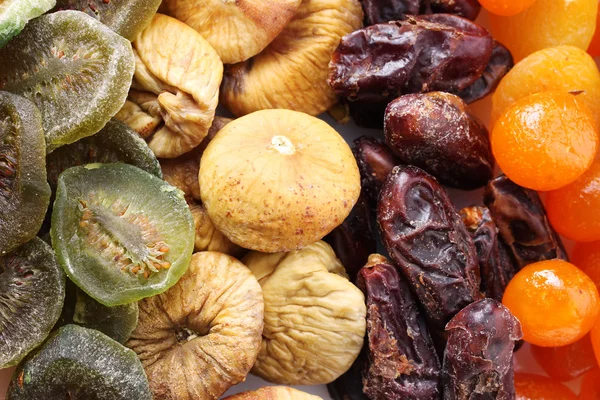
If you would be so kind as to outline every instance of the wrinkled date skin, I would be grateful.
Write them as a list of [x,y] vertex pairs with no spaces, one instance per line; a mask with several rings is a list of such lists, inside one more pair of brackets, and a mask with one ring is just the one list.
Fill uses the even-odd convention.
[[485,207],[476,206],[472,206],[461,209],[460,214],[467,228],[471,234],[478,254],[481,278],[481,291],[488,297],[501,302],[506,287],[511,279],[517,273],[517,267],[510,254],[507,246],[499,236],[497,227],[491,218],[489,210]]
[[430,175],[417,167],[409,166],[397,166],[391,172],[382,189],[377,213],[378,221],[384,244],[388,252],[410,284],[413,291],[417,296],[430,322],[441,329],[458,311],[479,298],[480,277],[476,249],[469,233],[442,186]]
[[363,391],[370,400],[428,400],[441,399],[440,382],[440,363],[423,318],[408,286],[398,273],[395,267],[380,255],[374,254],[369,258],[369,262],[359,273],[357,285],[365,294],[367,309],[367,329],[366,348],[367,358],[363,373]]
[[480,78],[490,58],[493,46],[493,40],[490,34],[482,27],[464,18],[446,14],[434,14],[416,17],[408,16],[406,20],[374,25],[356,31],[343,37],[330,62],[328,81],[335,93],[350,100],[361,100],[371,102],[381,102],[388,101],[403,94],[433,91],[458,92],[464,90]]
[[472,20],[476,19],[481,7],[477,0],[362,0],[363,8],[365,15],[365,26],[405,19],[407,15],[417,15],[435,13],[441,13],[454,14]]
[[429,8],[432,13],[441,13],[457,15],[471,20],[475,20],[479,14],[481,7],[477,0],[430,0]]
[[402,163],[419,167],[436,177],[441,184],[465,190],[471,190],[485,186],[493,178],[494,159],[491,151],[488,132],[483,123],[469,111],[464,101],[455,95],[442,92],[431,92],[404,95],[391,102],[386,109],[384,125],[385,141]]
[[510,70],[514,65],[514,60],[509,50],[499,42],[495,42],[490,59],[481,77],[466,89],[455,93],[467,103],[471,103],[486,96],[494,91],[502,79]]
[[352,150],[358,165],[361,177],[361,187],[371,207],[375,208],[377,205],[379,194],[383,185],[389,174],[395,166],[400,164],[399,160],[393,154],[391,150],[387,145],[373,137],[363,136],[354,141]]
[[561,240],[548,221],[544,207],[536,191],[524,188],[513,182],[505,176],[501,175],[491,181],[484,190],[484,203],[489,209],[493,220],[498,227],[500,236],[507,245],[519,269],[531,263],[559,258],[568,261],[568,257]]
[[496,300],[490,299],[483,299],[466,307],[455,316],[448,324],[446,328],[448,339],[443,362],[443,374],[444,400],[515,400],[513,361],[513,350],[516,341],[522,338],[522,330],[519,321],[511,314],[509,310]]
[[365,197],[362,193],[349,215],[343,222],[328,235],[324,239],[333,249],[335,253],[342,263],[351,281],[355,282],[358,272],[366,263],[370,254],[375,253],[377,245],[375,235],[372,224],[372,214]]

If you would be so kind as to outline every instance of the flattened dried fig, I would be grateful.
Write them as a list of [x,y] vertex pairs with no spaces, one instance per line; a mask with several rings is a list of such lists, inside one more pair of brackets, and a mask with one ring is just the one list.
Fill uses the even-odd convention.
[[[185,24],[173,18],[160,14],[156,14],[149,26],[142,31],[133,44],[136,55],[136,69],[132,87],[146,93],[130,93],[129,99],[137,104],[152,117],[160,117],[163,123],[153,134],[149,141],[149,146],[158,157],[169,158],[176,157],[198,146],[207,135],[215,114],[223,70],[223,65],[217,54],[207,41],[197,32]],[[123,111],[119,117],[125,120],[131,120],[145,130],[152,127],[151,120],[146,118],[143,123],[134,117],[139,114]]]
[[232,257],[216,252],[203,252],[194,254],[188,270],[178,283],[165,293],[145,299],[139,303],[140,316],[138,325],[127,345],[137,353],[146,371],[155,400],[214,400],[224,393],[229,387],[243,381],[254,363],[260,347],[264,306],[261,288],[256,279],[244,265]]
[[195,242],[194,251],[216,251],[237,257],[244,253],[244,249],[230,241],[225,235],[218,231],[210,219],[206,210],[202,204],[188,198],[188,203],[195,225]]
[[212,46],[226,65],[244,61],[262,51],[284,28],[294,15],[300,4],[301,0],[238,0],[234,1],[212,0],[165,0],[160,10],[186,23],[200,33]]
[[319,241],[300,250],[284,253],[270,254],[251,252],[243,260],[262,286],[265,303],[265,323],[261,348],[252,373],[274,383],[294,385],[319,384],[332,382],[350,367],[358,355],[363,345],[366,309],[362,292],[348,281],[343,267],[331,248],[326,242]]
[[222,400],[318,400],[322,400],[322,397],[312,395],[290,387],[280,386],[273,386],[269,387],[264,387],[254,391],[249,391],[226,397]]
[[356,0],[303,0],[294,17],[281,33],[265,50],[246,62],[228,66],[224,76],[221,94],[221,102],[237,116],[264,109],[283,108],[317,115],[327,110],[337,102],[337,98],[327,83],[327,66],[333,52],[343,36],[361,27],[363,15],[360,3]]

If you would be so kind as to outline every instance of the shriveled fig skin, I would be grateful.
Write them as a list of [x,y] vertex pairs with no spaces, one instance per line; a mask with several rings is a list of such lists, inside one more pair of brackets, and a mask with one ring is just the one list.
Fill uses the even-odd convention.
[[186,273],[175,286],[160,295],[144,299],[139,305],[139,324],[126,345],[137,353],[145,369],[155,400],[215,400],[231,386],[244,381],[258,354],[263,326],[264,306],[261,288],[256,279],[245,266],[234,258],[218,252],[201,252],[195,254]]
[[226,397],[222,400],[319,400],[323,399],[321,397],[309,394],[290,387],[280,386],[272,386],[268,387],[264,387],[254,391],[249,391]]

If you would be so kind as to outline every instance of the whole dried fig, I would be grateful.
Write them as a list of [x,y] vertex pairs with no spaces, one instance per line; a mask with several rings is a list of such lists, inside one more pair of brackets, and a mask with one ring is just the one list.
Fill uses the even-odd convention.
[[269,387],[264,387],[254,391],[249,391],[226,397],[222,400],[322,400],[321,397],[312,395],[290,387],[280,386],[271,386]]
[[343,36],[362,26],[363,13],[358,0],[303,0],[294,17],[281,33],[267,48],[250,60],[227,67],[221,91],[221,102],[238,117],[262,109],[282,108],[300,111],[313,115],[321,114],[337,102],[337,98],[327,83],[327,66],[334,50]]
[[127,345],[137,353],[144,367],[155,400],[215,400],[231,386],[243,381],[256,359],[260,345],[264,314],[264,306],[261,289],[255,278],[246,267],[234,258],[218,252],[201,252],[194,255],[186,273],[174,287],[159,295],[145,299],[139,303],[139,322]]
[[295,385],[322,384],[333,381],[348,369],[357,357],[363,345],[366,309],[362,292],[348,281],[343,267],[331,248],[326,242],[319,241],[298,251],[270,254],[251,252],[244,258],[244,262],[256,277],[262,288],[265,301],[265,324],[261,349],[251,372],[273,383]]

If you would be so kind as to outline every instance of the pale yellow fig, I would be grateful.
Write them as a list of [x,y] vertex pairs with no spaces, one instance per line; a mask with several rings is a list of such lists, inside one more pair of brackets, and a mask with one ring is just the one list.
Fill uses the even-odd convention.
[[224,63],[229,64],[244,61],[262,51],[284,28],[294,15],[300,4],[301,0],[164,0],[161,7],[161,11],[182,21],[198,31],[212,46],[217,52]]
[[[157,13],[149,26],[145,28],[133,43],[136,60],[136,69],[128,101],[135,103],[152,119],[160,118],[161,124],[149,135],[149,146],[159,158],[173,158],[189,151],[199,145],[206,136],[213,120],[218,101],[220,84],[222,79],[223,65],[216,52],[198,32],[174,18]],[[119,119],[127,122],[132,116],[122,110]],[[142,123],[138,121],[138,125],[147,126]]]
[[290,387],[280,386],[270,386],[268,387],[264,387],[257,390],[244,392],[223,398],[223,400],[322,400],[321,397],[309,394]]
[[123,122],[145,139],[151,136],[161,123],[161,118],[158,116],[152,116],[146,111],[144,111],[140,105],[133,101],[127,100],[122,108],[115,116],[115,118]]
[[188,270],[175,286],[162,294],[139,301],[139,323],[126,345],[137,353],[146,372],[154,400],[215,400],[231,386],[243,381],[254,363],[260,346],[263,326],[264,306],[261,288],[256,279],[245,266],[234,258],[218,252],[201,252],[193,255]]
[[288,110],[262,110],[235,120],[224,127],[209,144],[202,156],[199,175],[202,202],[215,226],[233,242],[248,249],[266,252],[274,252],[294,250],[318,241],[343,222],[356,202],[360,192],[360,177],[355,159],[348,145],[340,135],[324,121],[306,114]]
[[263,290],[265,310],[265,322],[260,352],[251,372],[273,383],[291,385],[323,384],[331,382],[348,370],[357,357],[362,347],[366,328],[366,307],[363,293],[348,280],[343,267],[328,244],[320,241],[300,250],[287,253],[270,254],[251,252],[243,260],[258,280]]
[[282,108],[300,111],[313,115],[317,115],[325,111],[335,104],[337,99],[327,82],[329,61],[341,38],[362,26],[363,14],[359,0],[303,0],[295,16],[282,32],[265,50],[246,62],[228,66],[226,70],[221,91],[221,102],[237,116],[245,115],[254,111],[265,109]]
[[218,231],[210,219],[203,205],[193,200],[188,200],[188,204],[195,224],[195,251],[218,251],[236,257],[243,255],[246,251],[239,246],[233,243],[224,235]]

